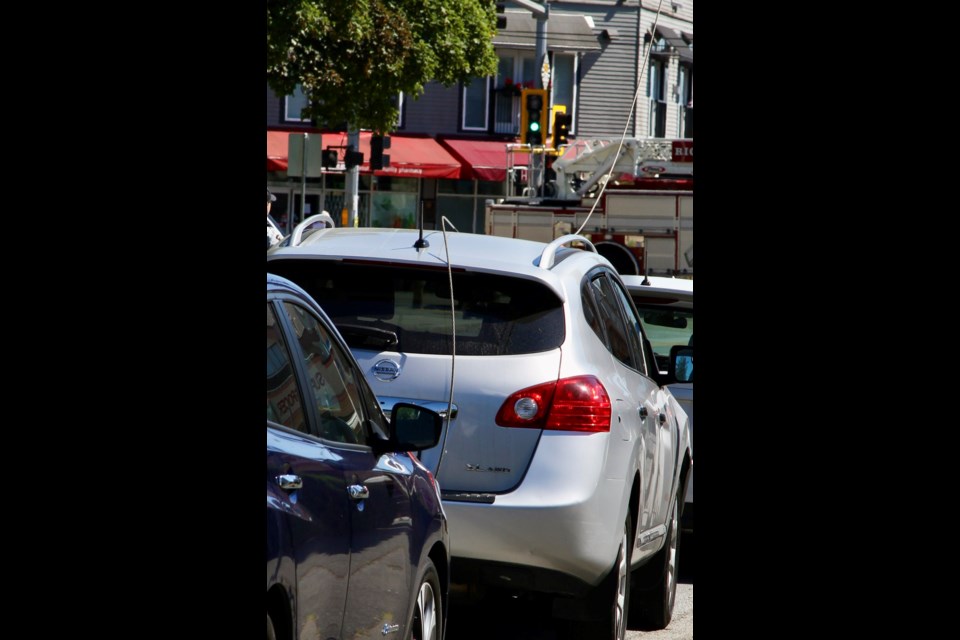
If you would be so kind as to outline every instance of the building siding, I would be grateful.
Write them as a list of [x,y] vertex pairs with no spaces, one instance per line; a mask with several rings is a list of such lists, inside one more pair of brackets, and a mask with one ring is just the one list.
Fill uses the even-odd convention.
[[[627,136],[644,137],[649,130],[650,102],[646,87],[648,75],[644,34],[650,30],[657,16],[658,2],[631,0],[553,0],[550,11],[567,14],[580,14],[591,17],[602,51],[579,54],[578,80],[572,138],[615,137],[624,132],[638,85],[640,89],[632,118],[626,131]],[[404,106],[403,125],[397,132],[437,135],[460,134],[460,86],[446,87],[431,81],[417,100],[407,95]],[[679,62],[674,54],[665,67],[665,93],[667,108],[665,137],[677,137],[680,128],[681,108],[673,89],[678,84]],[[664,0],[659,17],[659,24],[680,32],[693,33],[693,0]],[[283,100],[267,87],[267,126],[297,126],[283,121]],[[611,41],[600,36],[605,29],[616,29],[616,35]]]
[[[573,134],[578,138],[587,138],[619,136],[623,131],[629,115],[636,85],[637,51],[637,6],[619,5],[612,2],[602,6],[595,3],[554,3],[565,11],[579,12],[592,18],[595,32],[600,35],[604,30],[616,29],[617,35],[611,40],[600,39],[602,51],[585,53],[580,60],[580,78],[577,119]],[[627,132],[628,137],[634,135],[632,125]]]
[[434,135],[453,134],[459,132],[459,86],[446,87],[436,82],[431,82],[426,85],[423,94],[417,99],[411,99],[405,96],[404,119],[402,131],[412,133],[425,133]]
[[267,94],[266,98],[267,108],[267,126],[270,127],[279,125],[283,123],[282,118],[282,101],[267,85]]

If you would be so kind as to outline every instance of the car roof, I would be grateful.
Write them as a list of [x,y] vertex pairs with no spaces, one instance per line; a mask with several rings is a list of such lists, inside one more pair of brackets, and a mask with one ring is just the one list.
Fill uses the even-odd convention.
[[[621,278],[631,293],[651,292],[662,293],[676,293],[680,292],[693,294],[693,280],[680,278],[655,276],[621,275]],[[643,284],[645,280],[650,284]]]
[[311,299],[309,295],[298,285],[286,278],[267,272],[267,291],[284,291],[294,293],[307,299]]
[[[414,229],[360,228],[341,227],[317,230],[296,246],[280,247],[268,253],[268,261],[316,257],[357,259],[375,261],[401,262],[416,265],[446,267],[448,252],[450,264],[456,267],[495,273],[502,273],[546,281],[558,294],[563,289],[554,270],[539,268],[541,257],[548,245],[541,242],[471,233],[446,232],[446,247],[443,232],[434,230],[423,232],[423,237],[430,245],[420,251],[413,246],[420,237],[420,231]],[[597,253],[564,247],[557,250],[554,268],[569,260],[572,264],[584,259],[610,266],[608,261]]]

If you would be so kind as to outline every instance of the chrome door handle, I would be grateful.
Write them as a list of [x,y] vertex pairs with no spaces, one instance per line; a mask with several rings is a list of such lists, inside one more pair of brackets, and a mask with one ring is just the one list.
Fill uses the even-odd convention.
[[646,419],[648,416],[648,411],[646,407],[647,406],[641,406],[638,411],[641,418],[642,419]]
[[276,481],[281,489],[289,491],[300,489],[302,488],[302,480],[298,475],[292,474],[284,474],[276,477]]
[[356,500],[363,500],[369,498],[369,491],[367,487],[363,485],[356,485],[350,485],[347,489],[351,499]]

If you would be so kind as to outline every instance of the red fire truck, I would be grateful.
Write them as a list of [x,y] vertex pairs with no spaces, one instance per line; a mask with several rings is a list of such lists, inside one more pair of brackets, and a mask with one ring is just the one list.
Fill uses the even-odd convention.
[[[577,140],[557,151],[549,148],[507,144],[509,197],[497,203],[489,202],[486,207],[486,233],[493,235],[523,238],[548,242],[564,234],[579,233],[592,241],[598,249],[623,275],[643,273],[693,276],[693,139],[627,138]],[[513,166],[513,158],[519,153],[528,154],[528,167]]]

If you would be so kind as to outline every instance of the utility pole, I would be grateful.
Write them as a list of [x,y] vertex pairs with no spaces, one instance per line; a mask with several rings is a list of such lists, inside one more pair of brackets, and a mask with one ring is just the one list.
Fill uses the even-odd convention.
[[[349,226],[359,227],[358,216],[359,182],[360,166],[354,166],[346,169],[345,184],[345,199],[344,206],[348,211],[348,216]],[[348,149],[352,148],[354,151],[359,152],[359,143],[360,137],[358,127],[354,124],[348,124],[348,134],[347,139]]]
[[[549,65],[547,55],[547,24],[549,16],[549,0],[545,0],[544,5],[528,0],[510,0],[515,4],[532,12],[536,21],[535,63],[541,71],[538,77],[540,88],[549,91]],[[538,154],[531,151],[529,158],[528,184],[534,194],[538,193],[539,188],[544,185],[545,161],[543,150],[545,148],[550,125],[549,116],[546,117],[547,125],[543,130],[543,144]],[[544,112],[550,115],[548,92],[547,99],[543,105]],[[526,105],[521,105],[521,109],[526,109]]]

